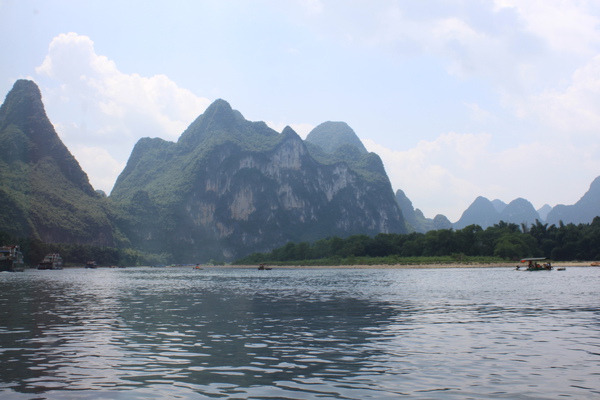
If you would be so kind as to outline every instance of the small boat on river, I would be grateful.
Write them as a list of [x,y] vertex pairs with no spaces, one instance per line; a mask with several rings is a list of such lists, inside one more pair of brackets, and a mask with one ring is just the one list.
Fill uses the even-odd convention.
[[88,261],[86,264],[85,268],[88,269],[96,269],[98,267],[96,262],[94,261]]
[[266,264],[259,264],[258,270],[272,270],[272,268],[271,267],[267,267]]
[[63,261],[61,256],[57,253],[51,253],[46,255],[42,261],[38,264],[37,269],[40,270],[59,270],[63,269]]
[[4,246],[0,247],[0,271],[15,272],[21,272],[25,269],[23,255],[18,245],[12,245],[10,246]]
[[[553,269],[550,261],[545,257],[539,257],[535,258],[525,258],[521,260],[521,263],[528,263],[528,267],[522,270],[526,271],[549,271]],[[516,270],[521,270],[520,266],[517,266]],[[545,263],[541,264],[539,263],[545,261]]]

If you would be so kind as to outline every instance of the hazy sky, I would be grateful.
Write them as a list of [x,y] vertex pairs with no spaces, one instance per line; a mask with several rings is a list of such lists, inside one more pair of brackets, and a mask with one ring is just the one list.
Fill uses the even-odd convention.
[[87,173],[93,186],[109,193],[139,137],[160,137],[173,141],[214,99],[223,98],[250,120],[265,121],[279,132],[288,124],[304,138],[313,127],[327,120],[348,122],[369,150],[381,155],[394,190],[401,189],[430,219],[440,212],[455,222],[478,195],[507,202],[523,196],[536,206],[576,203],[600,171],[600,1],[556,0],[331,0],[100,1],[46,0],[0,0],[0,96],[4,96],[19,77],[33,79],[40,87],[48,114],[61,138]]

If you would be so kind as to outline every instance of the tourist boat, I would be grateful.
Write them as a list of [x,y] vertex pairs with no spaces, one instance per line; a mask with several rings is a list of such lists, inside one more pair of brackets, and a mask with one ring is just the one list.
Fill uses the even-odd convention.
[[11,246],[4,246],[0,247],[0,271],[16,272],[20,272],[24,271],[25,265],[24,267],[23,255],[18,245],[13,245]]
[[94,261],[88,261],[86,264],[85,268],[88,269],[96,269],[98,267],[96,262]]
[[40,270],[58,270],[63,269],[63,261],[61,257],[58,253],[51,253],[46,255],[42,261],[38,264],[37,269]]
[[[521,260],[521,264],[527,262],[528,264],[527,268],[523,269],[526,271],[548,271],[553,269],[551,264],[546,257],[538,257],[536,258],[525,258]],[[548,261],[540,266],[540,262],[544,261]],[[520,270],[520,266],[517,266],[516,270]]]
[[267,267],[266,264],[259,264],[258,270],[272,270],[272,268],[271,267]]

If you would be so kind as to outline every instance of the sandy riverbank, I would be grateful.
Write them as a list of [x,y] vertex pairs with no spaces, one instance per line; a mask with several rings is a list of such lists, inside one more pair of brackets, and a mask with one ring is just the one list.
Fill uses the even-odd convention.
[[[453,268],[509,268],[513,269],[518,265],[525,268],[527,264],[516,262],[503,262],[501,263],[458,263],[436,264],[399,264],[389,265],[385,264],[379,265],[350,265],[328,266],[284,266],[272,265],[267,267],[275,269],[430,269]],[[557,262],[553,263],[553,267],[586,267],[590,266],[591,262],[581,261],[574,261],[570,262]],[[256,265],[228,265],[215,268],[232,268],[255,269],[259,266]]]

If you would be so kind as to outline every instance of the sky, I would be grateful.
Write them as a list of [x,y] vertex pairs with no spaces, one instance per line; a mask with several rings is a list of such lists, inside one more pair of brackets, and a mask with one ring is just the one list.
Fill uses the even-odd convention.
[[600,0],[251,0],[145,1],[0,0],[0,97],[8,93],[17,79],[31,79],[40,86],[46,111],[60,137],[83,168],[95,188],[110,193],[136,142],[143,137],[158,137],[175,142],[186,127],[216,99],[224,99],[251,121],[264,121],[279,132],[289,125],[304,139],[313,127],[325,121],[344,121],[354,130],[369,150],[381,156],[394,191],[402,189],[416,207],[430,218],[443,213],[454,223],[478,195],[508,203],[521,196],[536,206],[576,203],[600,171]]

